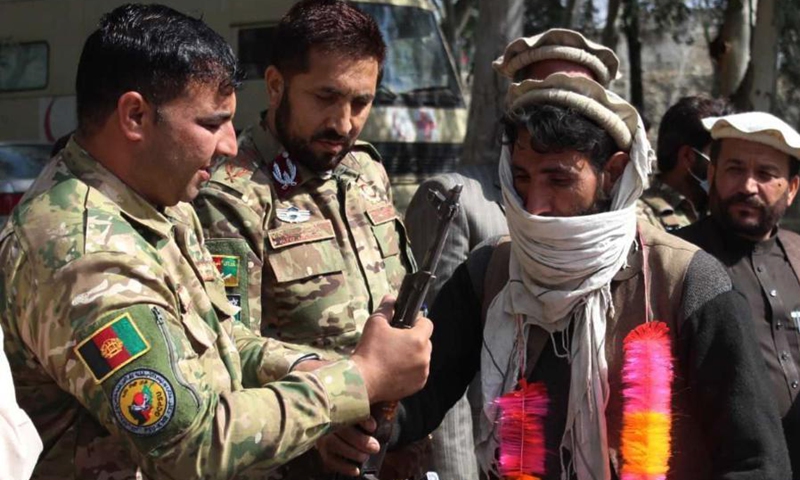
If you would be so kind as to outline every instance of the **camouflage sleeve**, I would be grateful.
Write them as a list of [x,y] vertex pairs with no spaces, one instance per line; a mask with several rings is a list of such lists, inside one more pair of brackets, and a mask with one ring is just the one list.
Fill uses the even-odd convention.
[[201,190],[193,205],[200,220],[205,238],[205,244],[224,280],[226,293],[230,302],[242,308],[238,319],[256,333],[260,333],[261,315],[261,281],[263,261],[263,232],[261,226],[261,217],[257,199],[243,197],[221,185],[212,182]]
[[234,322],[232,332],[236,347],[240,355],[242,366],[242,381],[244,388],[259,387],[282,378],[300,362],[307,359],[315,359],[319,356],[309,351],[308,346],[292,344],[257,335],[248,328],[239,322]]
[[120,438],[147,476],[158,478],[248,478],[287,461],[311,447],[316,439],[334,428],[366,418],[370,412],[365,387],[356,366],[349,359],[337,362],[311,373],[294,373],[261,388],[238,389],[219,350],[217,336],[228,333],[213,328],[181,300],[164,280],[163,272],[153,272],[153,263],[133,255],[103,252],[88,255],[55,270],[48,282],[39,283],[39,290],[21,288],[51,269],[44,266],[15,265],[17,291],[12,308],[20,319],[37,319],[20,325],[20,337],[60,388],[70,393],[114,436]]

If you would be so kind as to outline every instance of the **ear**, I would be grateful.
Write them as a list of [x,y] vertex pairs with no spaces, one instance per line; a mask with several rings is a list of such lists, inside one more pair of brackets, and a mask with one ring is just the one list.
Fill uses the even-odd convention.
[[676,166],[681,168],[681,170],[686,171],[690,170],[694,162],[695,158],[695,154],[691,146],[687,145],[681,145],[677,151]]
[[278,69],[271,65],[265,70],[264,76],[271,111],[278,107],[278,105],[283,94],[285,86],[285,80],[282,74]]
[[630,159],[629,153],[619,151],[614,153],[603,168],[603,191],[608,195],[610,195],[613,188],[616,183],[622,175]]
[[115,115],[116,120],[121,131],[126,138],[131,141],[140,141],[144,133],[144,127],[147,117],[155,114],[153,107],[146,101],[140,93],[133,91],[129,91],[120,96],[118,100]]
[[[800,187],[800,176],[796,175],[789,179],[788,190],[787,206],[791,206],[798,192],[798,188]],[[795,161],[794,159],[789,161]]]

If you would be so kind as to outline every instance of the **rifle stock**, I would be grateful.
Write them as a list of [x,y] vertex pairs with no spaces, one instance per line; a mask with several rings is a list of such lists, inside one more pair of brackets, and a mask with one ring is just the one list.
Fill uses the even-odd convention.
[[[394,328],[412,328],[421,309],[430,286],[435,277],[435,271],[442,253],[451,223],[460,206],[459,201],[463,186],[459,184],[448,191],[447,196],[433,190],[429,191],[428,199],[437,210],[439,219],[436,236],[433,243],[426,253],[420,269],[414,273],[406,275],[399,291],[391,324]],[[378,426],[372,435],[380,442],[380,451],[368,459],[362,467],[360,480],[379,480],[379,475],[387,450],[387,445],[392,435],[394,420],[397,412],[398,402],[385,402],[372,405],[371,414]]]

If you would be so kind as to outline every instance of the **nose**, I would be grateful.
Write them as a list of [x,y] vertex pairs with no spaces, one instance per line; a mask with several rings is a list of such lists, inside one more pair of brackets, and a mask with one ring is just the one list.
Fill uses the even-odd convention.
[[758,194],[758,188],[759,184],[752,173],[748,173],[743,180],[741,187],[741,191],[748,194],[753,195]]
[[540,191],[537,193],[536,189],[531,186],[524,192],[523,201],[527,212],[532,215],[540,216],[549,213],[551,209],[551,201],[546,195],[542,195]]
[[235,131],[232,122],[229,122],[223,126],[221,130],[221,137],[217,145],[217,156],[235,157],[238,153],[238,144],[237,144]]
[[342,104],[331,119],[332,127],[340,136],[345,137],[349,136],[353,126],[353,121],[351,108],[349,102],[342,102]]

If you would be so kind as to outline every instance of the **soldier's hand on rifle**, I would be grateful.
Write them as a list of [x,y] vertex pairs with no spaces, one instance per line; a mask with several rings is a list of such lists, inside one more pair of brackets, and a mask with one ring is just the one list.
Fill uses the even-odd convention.
[[374,438],[365,432],[375,431],[376,423],[372,417],[355,426],[342,428],[318,440],[316,445],[327,471],[353,477],[360,475],[359,468],[367,459],[369,455],[376,454],[380,448],[379,442]]
[[386,295],[382,300],[376,312],[371,315],[365,325],[360,341],[351,357],[359,369],[365,382],[370,403],[399,400],[416,392],[423,387],[427,379],[430,367],[432,323],[426,318],[420,317],[413,327],[408,329],[392,328],[389,323],[393,313],[394,299]]

